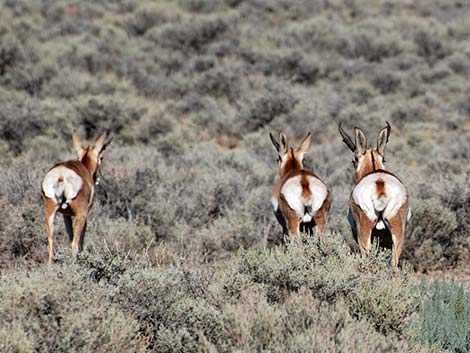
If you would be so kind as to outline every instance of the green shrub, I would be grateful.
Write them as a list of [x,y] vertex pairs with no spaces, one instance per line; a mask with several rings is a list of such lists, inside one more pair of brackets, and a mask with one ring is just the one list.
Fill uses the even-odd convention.
[[454,281],[450,282],[443,280],[440,283],[437,279],[431,284],[425,286],[428,294],[422,305],[419,315],[419,320],[417,324],[417,337],[418,341],[432,345],[449,352],[464,353],[470,351],[470,293]]

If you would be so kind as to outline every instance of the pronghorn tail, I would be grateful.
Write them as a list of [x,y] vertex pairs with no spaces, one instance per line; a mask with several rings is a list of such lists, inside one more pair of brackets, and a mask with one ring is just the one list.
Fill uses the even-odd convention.
[[55,198],[58,204],[63,208],[67,208],[67,206],[65,198],[65,193],[66,187],[63,176],[60,176],[57,181],[53,188],[54,188],[54,192]]
[[388,204],[390,199],[388,195],[386,194],[385,189],[384,181],[381,179],[377,179],[376,184],[377,196],[372,199],[373,203],[375,212],[377,216],[377,221],[375,227],[376,229],[381,230],[386,228],[386,225],[382,217],[384,210]]

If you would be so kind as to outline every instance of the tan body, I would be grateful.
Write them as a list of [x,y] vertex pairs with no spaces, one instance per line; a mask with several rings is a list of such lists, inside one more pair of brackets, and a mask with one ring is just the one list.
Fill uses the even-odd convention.
[[[101,136],[93,147],[82,147],[76,135],[74,133],[74,146],[78,153],[78,159],[60,163],[51,168],[46,174],[42,183],[42,197],[44,204],[46,228],[48,235],[48,253],[49,263],[52,263],[53,253],[53,241],[54,221],[56,213],[60,211],[63,215],[66,230],[68,234],[74,257],[83,247],[84,235],[86,230],[87,218],[92,207],[94,194],[95,185],[97,181],[96,174],[100,165],[102,156],[102,152],[106,146],[105,141],[105,133]],[[72,223],[72,216],[76,219]]]
[[390,132],[390,127],[387,122],[387,127],[382,130],[379,135],[376,149],[367,148],[366,138],[362,131],[356,127],[356,143],[354,144],[340,126],[340,130],[345,142],[355,154],[354,159],[356,184],[349,199],[349,213],[348,218],[362,254],[368,254],[371,246],[371,241],[373,234],[388,230],[391,236],[392,244],[392,263],[394,267],[398,267],[399,259],[403,248],[405,228],[410,212],[408,195],[405,187],[397,177],[385,169],[383,162],[384,151]]
[[325,231],[327,216],[331,203],[331,195],[325,183],[318,178],[315,174],[302,168],[304,153],[308,152],[311,146],[311,136],[309,133],[298,149],[287,148],[287,139],[284,134],[280,131],[279,142],[271,135],[271,139],[279,154],[278,158],[280,167],[279,170],[280,179],[276,184],[273,191],[271,201],[275,214],[280,224],[282,225],[284,234],[299,235],[301,230],[311,232],[315,226],[320,234]]

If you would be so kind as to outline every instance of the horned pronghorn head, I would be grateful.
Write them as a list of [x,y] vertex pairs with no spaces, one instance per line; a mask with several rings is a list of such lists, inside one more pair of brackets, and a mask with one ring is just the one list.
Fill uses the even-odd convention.
[[390,124],[386,122],[387,125],[379,132],[377,139],[377,144],[376,148],[368,148],[366,138],[364,132],[359,128],[355,126],[355,143],[353,143],[350,137],[342,128],[341,123],[339,125],[339,130],[344,142],[354,154],[352,163],[353,163],[355,170],[355,175],[357,182],[366,175],[376,170],[384,170],[384,163],[385,161],[384,156],[385,148],[390,136],[391,128]]
[[78,156],[78,160],[84,164],[87,168],[92,176],[95,183],[97,182],[97,173],[102,162],[103,157],[103,153],[106,148],[109,144],[111,142],[112,138],[106,141],[107,132],[103,133],[97,140],[93,146],[88,146],[84,147],[75,131],[74,130],[72,140],[73,138],[73,146]]
[[278,153],[277,159],[279,167],[279,173],[281,178],[291,171],[303,168],[303,162],[305,154],[310,151],[312,144],[312,136],[309,131],[307,135],[298,148],[295,149],[291,147],[289,149],[287,138],[285,134],[282,130],[279,130],[279,141],[270,133],[270,138],[272,142]]

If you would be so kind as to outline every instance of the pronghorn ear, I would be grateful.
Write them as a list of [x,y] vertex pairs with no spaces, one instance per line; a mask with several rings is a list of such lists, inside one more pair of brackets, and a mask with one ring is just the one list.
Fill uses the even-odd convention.
[[299,148],[303,153],[307,153],[310,151],[312,144],[312,136],[310,132],[309,131],[307,135],[300,145]]
[[279,138],[280,148],[279,153],[287,153],[288,147],[288,142],[286,134],[280,129],[279,132]]
[[77,134],[75,130],[74,130],[72,135],[73,147],[77,153],[79,159],[82,157],[84,148],[83,147]]
[[356,149],[356,154],[359,155],[360,155],[366,150],[367,146],[367,141],[365,135],[361,129],[356,127],[355,128],[355,140],[357,151]]
[[271,133],[271,131],[269,134],[271,141],[273,144],[277,152],[279,152],[280,148],[280,144],[279,143]]
[[99,137],[95,144],[93,148],[99,153],[100,152],[104,149],[105,146],[106,132]]
[[385,147],[389,140],[391,130],[391,126],[387,121],[387,126],[385,127],[379,132],[377,140],[377,150],[383,157],[384,155]]

